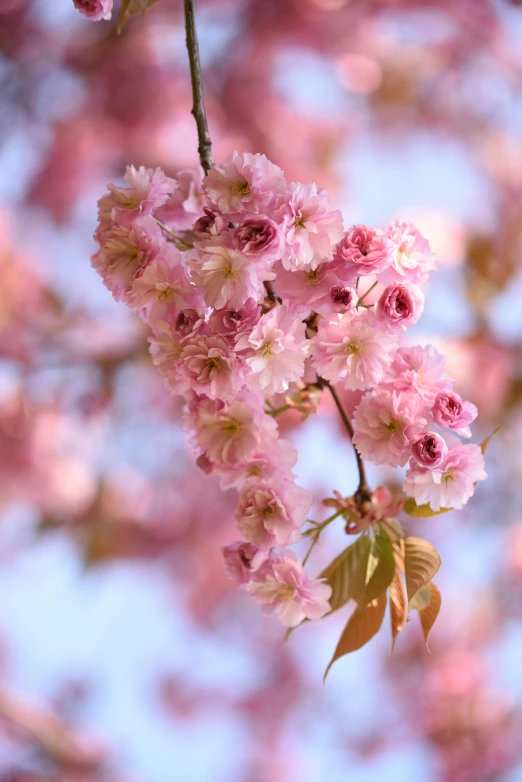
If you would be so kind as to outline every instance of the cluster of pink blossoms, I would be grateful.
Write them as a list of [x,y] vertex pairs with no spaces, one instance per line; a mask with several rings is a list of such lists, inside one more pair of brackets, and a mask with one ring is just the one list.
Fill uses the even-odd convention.
[[[127,168],[126,187],[109,186],[109,193],[99,200],[99,225],[95,237],[101,247],[91,260],[115,298],[139,313],[151,328],[151,354],[170,391],[185,398],[184,425],[202,470],[219,478],[223,489],[235,488],[239,493],[235,522],[244,540],[224,548],[227,572],[257,600],[266,614],[277,613],[284,624],[293,627],[305,618],[317,620],[329,611],[330,587],[319,580],[310,580],[289,546],[299,541],[313,497],[294,482],[295,449],[278,435],[278,425],[266,407],[271,395],[306,388],[305,375],[365,392],[354,414],[355,444],[362,456],[376,464],[402,466],[409,462],[404,491],[419,503],[429,503],[433,509],[462,506],[471,496],[475,482],[485,477],[483,456],[478,445],[463,445],[455,435],[468,437],[477,408],[459,398],[444,370],[444,359],[433,347],[399,347],[400,334],[420,318],[425,300],[420,287],[435,264],[427,242],[410,223],[394,223],[385,231],[358,225],[345,230],[340,211],[332,209],[326,192],[315,185],[287,183],[281,170],[261,154],[233,153],[223,166],[214,166],[203,180],[195,173],[182,172],[175,181],[159,170]],[[374,281],[383,291],[371,307],[360,289],[367,290]]]

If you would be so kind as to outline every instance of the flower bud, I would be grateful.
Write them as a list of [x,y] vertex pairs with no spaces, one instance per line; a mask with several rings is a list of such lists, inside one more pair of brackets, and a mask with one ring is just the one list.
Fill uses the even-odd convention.
[[434,469],[440,466],[447,454],[448,450],[447,446],[443,438],[435,432],[425,432],[415,438],[411,443],[411,452],[416,461],[423,467]]

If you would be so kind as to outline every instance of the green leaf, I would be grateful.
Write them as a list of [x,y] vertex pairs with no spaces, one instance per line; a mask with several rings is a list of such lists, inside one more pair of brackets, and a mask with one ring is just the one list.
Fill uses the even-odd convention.
[[365,589],[359,601],[359,605],[365,605],[371,602],[385,592],[390,585],[394,576],[395,570],[395,557],[393,548],[388,538],[380,535],[377,535],[372,538],[368,561]]
[[403,510],[411,516],[418,518],[426,518],[442,514],[454,510],[451,508],[442,508],[437,511],[433,510],[429,504],[417,505],[413,498],[408,498],[405,503]]
[[350,598],[358,602],[364,593],[371,545],[369,538],[363,534],[352,544],[348,547],[320,574],[319,578],[324,578],[326,582],[332,589],[332,595],[330,599],[331,612],[335,611],[347,603]]
[[430,584],[425,584],[415,593],[409,602],[408,606],[408,610],[416,610],[420,611],[429,607],[431,600],[432,594],[431,596]]
[[369,640],[376,635],[382,624],[386,606],[386,595],[383,594],[363,609],[357,608],[350,618],[341,636],[333,656],[325,672],[323,681],[324,681],[331,667],[336,660],[345,655],[362,648]]
[[429,652],[428,641],[428,636],[438,616],[441,605],[441,595],[434,583],[430,582],[429,586],[431,597],[429,605],[425,608],[419,610],[419,614],[425,642],[426,648]]
[[480,447],[483,455],[486,451],[489,445],[489,444],[495,435],[501,430],[502,426],[497,426],[494,430],[485,440],[484,439],[480,445]]
[[418,590],[432,579],[440,567],[441,562],[439,554],[433,546],[428,542],[420,538],[414,537],[406,537],[404,541],[404,560],[406,581],[408,600],[410,601]]
[[140,13],[144,15],[149,6],[158,0],[122,0],[117,25],[117,33],[120,34],[125,23],[133,14]]
[[406,621],[407,615],[407,600],[400,569],[396,566],[390,589],[390,616],[391,622],[392,644],[391,652],[393,652],[394,647],[397,636],[402,630]]

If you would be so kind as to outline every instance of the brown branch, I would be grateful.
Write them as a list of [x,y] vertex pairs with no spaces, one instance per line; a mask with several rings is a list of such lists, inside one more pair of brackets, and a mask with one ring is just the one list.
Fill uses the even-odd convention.
[[346,411],[342,402],[339,397],[335,388],[332,384],[321,378],[321,384],[329,389],[335,403],[345,426],[351,438],[356,458],[359,475],[359,483],[357,491],[354,496],[357,502],[361,504],[366,501],[371,501],[372,493],[367,481],[365,470],[364,462],[356,447],[353,443],[354,431],[352,423]]
[[214,163],[211,156],[211,148],[212,144],[208,129],[204,100],[201,67],[195,17],[194,0],[184,0],[186,32],[186,43],[188,52],[192,86],[193,102],[192,113],[195,119],[198,133],[198,152],[202,168],[206,175]]

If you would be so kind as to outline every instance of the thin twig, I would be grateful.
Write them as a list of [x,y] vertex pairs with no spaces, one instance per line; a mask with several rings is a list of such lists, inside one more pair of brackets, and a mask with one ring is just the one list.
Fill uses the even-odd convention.
[[[359,485],[355,495],[356,500],[360,503],[371,499],[372,493],[367,481],[365,470],[364,462],[355,445],[353,445],[356,458],[359,475]],[[352,423],[340,399],[334,386],[322,378],[323,385],[328,388],[338,409],[344,424],[349,434],[353,444],[354,431]]]
[[186,43],[188,52],[192,86],[193,102],[192,113],[195,119],[198,133],[198,152],[202,168],[206,175],[214,163],[211,156],[212,141],[209,134],[205,109],[199,49],[196,29],[195,18],[194,0],[184,0],[186,31]]
[[366,297],[375,287],[378,283],[376,280],[365,292],[358,300],[357,305],[357,307],[360,306]]

